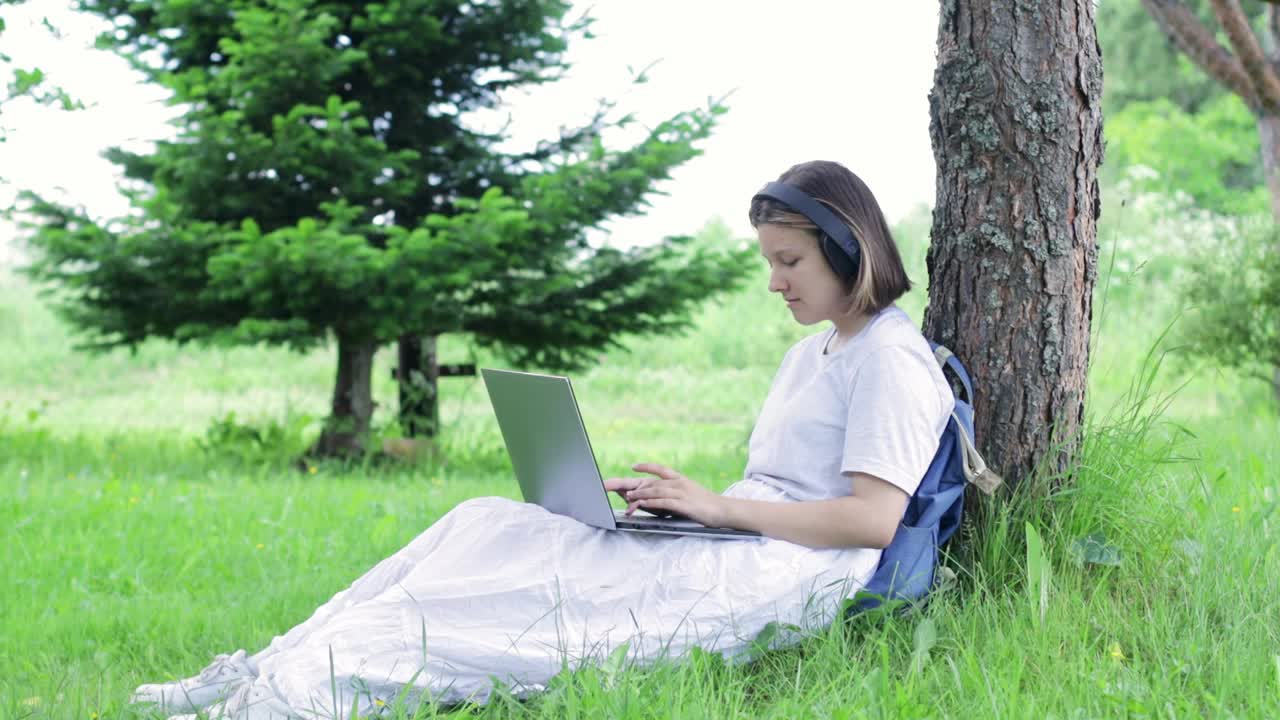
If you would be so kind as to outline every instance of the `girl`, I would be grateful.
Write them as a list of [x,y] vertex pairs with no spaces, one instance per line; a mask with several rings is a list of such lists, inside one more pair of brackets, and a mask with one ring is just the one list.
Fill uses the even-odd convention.
[[694,647],[745,659],[755,637],[770,621],[804,628],[824,626],[869,578],[936,450],[955,401],[926,341],[895,301],[911,287],[878,203],[860,179],[838,163],[818,161],[794,166],[752,198],[749,216],[770,271],[769,290],[779,295],[800,325],[830,324],[796,344],[784,355],[751,436],[744,478],[720,495],[660,463],[637,463],[635,477],[611,478],[605,484],[635,508],[682,514],[710,525],[759,531],[765,539],[750,541],[610,533],[527,504],[494,497],[463,502],[399,552],[380,563],[258,654],[221,655],[196,678],[138,688],[133,699],[179,713],[204,708],[211,718],[328,718],[355,708],[366,714],[399,698],[484,702],[496,681],[521,694],[539,690],[558,672],[620,650],[637,662],[682,658]]

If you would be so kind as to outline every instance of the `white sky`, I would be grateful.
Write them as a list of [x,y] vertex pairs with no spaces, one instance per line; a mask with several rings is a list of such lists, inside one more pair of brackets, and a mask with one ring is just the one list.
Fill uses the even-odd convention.
[[[513,143],[522,147],[587,118],[599,96],[619,100],[618,108],[651,123],[730,92],[728,113],[703,148],[704,154],[680,167],[644,217],[620,219],[611,225],[615,243],[648,243],[663,235],[693,233],[712,217],[721,216],[739,235],[751,235],[744,211],[752,193],[794,163],[814,159],[840,160],[860,175],[875,192],[891,221],[934,196],[934,168],[929,138],[927,95],[932,82],[937,4],[931,0],[792,0],[786,3],[739,0],[602,0],[578,3],[573,17],[588,9],[596,19],[594,40],[576,42],[568,56],[574,66],[566,81],[510,97]],[[31,0],[1,13],[9,23],[0,43],[19,67],[37,66],[89,108],[72,114],[23,102],[8,103],[0,116],[9,140],[0,144],[0,175],[11,183],[0,187],[0,204],[10,204],[15,188],[30,188],[84,205],[96,216],[123,214],[127,205],[115,190],[116,168],[99,155],[113,144],[144,148],[148,141],[172,135],[162,91],[144,84],[122,59],[91,47],[101,23],[70,11],[65,0]],[[639,69],[656,60],[647,85],[630,86],[628,66]],[[0,265],[14,230],[0,225]],[[39,24],[47,15],[63,37],[54,39]]]

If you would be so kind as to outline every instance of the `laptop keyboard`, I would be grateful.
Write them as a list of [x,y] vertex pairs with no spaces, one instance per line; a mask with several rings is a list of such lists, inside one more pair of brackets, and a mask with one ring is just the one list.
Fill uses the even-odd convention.
[[624,528],[667,530],[696,533],[712,533],[720,535],[727,535],[759,536],[758,532],[724,528],[712,528],[693,520],[683,518],[679,519],[658,517],[647,515],[635,515],[627,516],[623,511],[615,511],[615,518],[619,527]]
[[652,524],[656,523],[675,526],[694,527],[706,527],[700,523],[686,518],[661,517],[650,515],[641,515],[637,514],[629,515],[622,511],[614,511],[615,519],[618,521],[641,524]]

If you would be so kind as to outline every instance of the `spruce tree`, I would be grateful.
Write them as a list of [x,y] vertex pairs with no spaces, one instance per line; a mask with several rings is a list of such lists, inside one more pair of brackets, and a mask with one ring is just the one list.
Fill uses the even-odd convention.
[[[668,332],[685,325],[695,302],[734,286],[743,276],[750,252],[697,246],[688,237],[671,237],[625,251],[588,242],[588,232],[607,220],[641,211],[656,184],[693,156],[725,108],[714,102],[659,123],[635,146],[614,149],[603,141],[607,130],[633,122],[605,101],[595,114],[524,153],[502,151],[503,134],[476,129],[469,113],[499,107],[503,90],[553,81],[563,75],[568,41],[590,35],[588,20],[567,21],[568,3],[550,0],[327,2],[323,0],[84,0],[81,6],[113,22],[101,42],[128,56],[184,108],[176,138],[145,154],[110,153],[126,172],[135,215],[104,222],[33,196],[29,208],[42,222],[31,240],[38,252],[30,272],[63,288],[62,310],[99,347],[132,346],[154,336],[183,342],[278,343],[300,350],[333,340],[338,358],[330,419],[311,452],[322,455],[363,453],[373,410],[370,369],[376,349],[390,342],[465,332],[518,365],[578,369],[624,334]],[[434,417],[434,373],[422,390]]]

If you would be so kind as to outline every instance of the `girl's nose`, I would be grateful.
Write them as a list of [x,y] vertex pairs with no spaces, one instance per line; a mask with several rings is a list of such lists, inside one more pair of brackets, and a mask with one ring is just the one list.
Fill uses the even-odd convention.
[[770,272],[770,278],[768,288],[770,292],[781,292],[786,289],[786,284],[780,276],[779,271],[775,270]]

